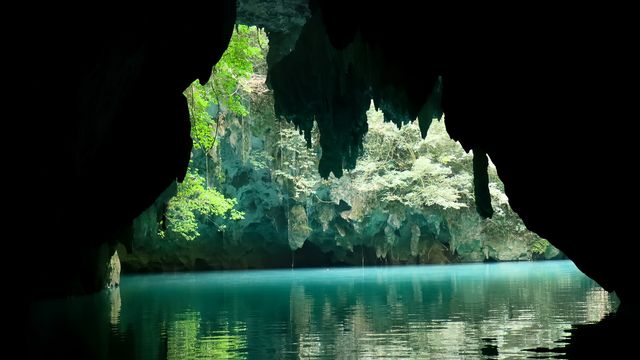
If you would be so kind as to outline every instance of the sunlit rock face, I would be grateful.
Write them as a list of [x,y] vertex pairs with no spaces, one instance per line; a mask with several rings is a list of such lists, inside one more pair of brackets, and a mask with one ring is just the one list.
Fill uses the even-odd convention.
[[111,256],[111,257],[107,266],[107,270],[108,272],[107,277],[107,281],[106,286],[109,288],[115,288],[119,287],[120,281],[121,269],[121,265],[119,257],[117,251]]
[[[624,251],[614,256],[603,256],[600,250],[603,241],[620,241],[636,250],[623,224],[632,224],[630,212],[614,210],[623,208],[630,196],[620,172],[631,163],[633,136],[624,120],[638,117],[634,104],[638,94],[637,84],[636,55],[632,55],[633,41],[621,15],[608,16],[606,10],[584,9],[580,17],[561,9],[530,9],[502,18],[500,9],[476,8],[463,12],[404,1],[384,6],[348,2],[311,1],[312,16],[303,28],[293,51],[279,61],[270,63],[269,79],[275,95],[275,111],[308,132],[315,118],[321,131],[322,159],[319,170],[322,175],[341,175],[343,170],[354,166],[367,125],[362,118],[370,98],[384,111],[387,119],[399,125],[418,118],[425,134],[433,116],[446,112],[448,132],[468,150],[488,154],[496,165],[514,209],[520,214],[529,228],[549,240],[576,262],[579,267],[607,289],[616,291],[623,300],[630,295],[630,284],[626,278],[635,251]],[[478,178],[476,189],[479,213],[490,216],[490,209],[479,194],[486,185]]]

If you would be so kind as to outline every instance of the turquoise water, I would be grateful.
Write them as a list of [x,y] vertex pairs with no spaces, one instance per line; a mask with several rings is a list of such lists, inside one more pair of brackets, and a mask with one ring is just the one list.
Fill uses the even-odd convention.
[[[119,289],[94,296],[42,304],[34,310],[38,329],[35,339],[39,344],[54,344],[50,350],[57,355],[86,356],[100,354],[105,358],[167,359],[288,359],[453,358],[516,358],[537,355],[522,350],[539,347],[557,348],[572,324],[596,322],[615,307],[615,300],[568,261],[535,262],[437,266],[254,271],[124,276]],[[72,349],[65,348],[64,341],[70,337],[74,339]]]

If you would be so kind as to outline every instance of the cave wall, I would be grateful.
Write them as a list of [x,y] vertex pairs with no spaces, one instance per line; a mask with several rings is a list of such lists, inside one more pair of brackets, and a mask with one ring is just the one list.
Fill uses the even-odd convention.
[[126,243],[131,236],[127,232],[132,219],[149,206],[168,185],[184,177],[191,150],[190,125],[186,100],[181,92],[195,79],[208,80],[212,68],[226,48],[232,32],[235,16],[235,1],[220,1],[195,9],[185,4],[144,8],[114,4],[97,9],[55,7],[26,10],[20,26],[27,27],[12,53],[18,57],[19,86],[14,91],[20,101],[13,105],[23,114],[15,121],[25,123],[19,137],[26,138],[28,150],[22,153],[26,181],[17,181],[25,186],[22,216],[29,221],[33,212],[38,208],[38,224],[13,242],[12,248],[28,265],[31,275],[21,277],[25,295],[30,298],[91,292],[104,287],[109,274],[108,263],[118,240]]
[[[276,112],[307,132],[315,118],[321,130],[322,159],[319,171],[325,177],[331,172],[339,177],[344,168],[352,168],[361,139],[368,128],[360,120],[364,110],[358,105],[371,99],[385,112],[385,118],[399,126],[418,117],[424,135],[433,116],[446,112],[448,133],[476,155],[476,201],[481,215],[491,216],[491,209],[485,198],[486,184],[482,177],[484,153],[488,154],[497,167],[511,204],[529,227],[563,251],[588,275],[623,299],[632,297],[629,277],[637,247],[623,224],[632,224],[632,213],[622,210],[632,196],[621,173],[626,164],[632,163],[634,135],[626,121],[637,118],[637,57],[631,53],[634,46],[630,19],[612,10],[586,6],[569,9],[541,5],[535,8],[516,7],[505,9],[482,5],[453,10],[434,3],[426,5],[406,1],[374,5],[363,2],[340,3],[327,1],[311,1],[312,16],[303,28],[293,51],[276,64],[270,64],[269,82],[274,91]],[[625,250],[615,256],[606,256],[599,250],[609,241],[624,242]]]

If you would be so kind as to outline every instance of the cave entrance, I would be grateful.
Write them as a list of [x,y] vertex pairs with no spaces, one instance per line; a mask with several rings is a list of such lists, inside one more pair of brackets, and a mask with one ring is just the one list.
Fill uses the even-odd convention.
[[[501,72],[497,56],[485,56],[469,68],[456,59],[472,59],[478,47],[472,42],[455,43],[434,35],[434,48],[445,49],[443,57],[420,58],[394,40],[407,33],[419,45],[420,12],[404,17],[391,7],[382,20],[377,10],[336,12],[325,2],[300,3],[294,0],[272,5],[268,11],[292,10],[284,28],[257,29],[238,24],[232,34],[234,1],[216,3],[219,20],[202,25],[190,11],[161,14],[150,18],[135,12],[120,17],[109,11],[109,21],[83,21],[78,25],[97,40],[85,43],[72,34],[53,29],[36,42],[28,57],[57,53],[54,45],[63,41],[64,60],[53,60],[52,82],[59,87],[41,105],[68,121],[41,126],[34,141],[50,151],[39,170],[53,180],[47,190],[34,186],[38,200],[53,206],[52,215],[43,218],[37,244],[20,242],[19,253],[33,253],[36,270],[27,297],[88,292],[102,287],[106,276],[119,272],[115,258],[104,268],[117,238],[128,245],[119,249],[124,275],[119,286],[92,296],[33,304],[29,320],[33,344],[26,350],[87,359],[98,353],[110,357],[310,358],[346,354],[366,357],[431,355],[506,357],[530,349],[553,351],[571,323],[599,321],[617,305],[610,295],[567,261],[529,261],[564,257],[560,251],[527,229],[511,209],[491,159],[497,162],[528,225],[549,237],[609,289],[626,289],[616,257],[595,258],[589,231],[603,231],[596,227],[575,227],[576,237],[590,246],[576,246],[562,216],[567,209],[546,206],[559,195],[579,213],[590,215],[590,207],[570,185],[575,176],[594,175],[587,160],[568,161],[554,152],[583,127],[565,110],[552,114],[554,131],[548,136],[526,101],[544,89],[555,111],[559,95],[571,105],[567,82],[586,83],[576,76],[556,77],[557,89],[549,89],[543,60],[539,73]],[[194,34],[211,34],[212,50],[232,38],[226,54],[210,52]],[[499,93],[504,111],[487,120],[486,109]],[[240,1],[239,9],[264,9],[262,1]],[[51,228],[65,231],[65,242],[49,241]],[[560,187],[549,183],[544,170],[558,170]],[[135,219],[130,235],[121,230],[155,199],[152,206]],[[473,158],[447,135],[451,134],[473,153]],[[574,97],[597,93],[587,86]],[[208,64],[222,56],[210,77]],[[133,273],[165,272],[159,275]]]

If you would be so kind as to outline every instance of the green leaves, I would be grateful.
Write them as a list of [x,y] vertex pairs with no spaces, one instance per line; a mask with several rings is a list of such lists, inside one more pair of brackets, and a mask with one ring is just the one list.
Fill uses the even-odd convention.
[[196,173],[193,169],[190,169],[184,181],[178,185],[177,195],[172,198],[168,204],[166,214],[168,231],[185,240],[193,240],[201,235],[198,231],[199,223],[198,219],[204,222],[213,222],[215,217],[224,219],[239,220],[244,218],[244,213],[234,208],[237,202],[236,200],[227,198],[215,189],[206,187],[204,178]]
[[266,42],[266,36],[255,27],[250,27],[243,25],[238,25],[233,34],[228,48],[214,68],[208,84],[202,85],[196,80],[185,92],[189,106],[192,125],[191,135],[194,141],[194,147],[205,152],[209,151],[214,147],[216,123],[229,113],[238,116],[248,116],[248,111],[244,104],[243,94],[250,92],[247,82],[251,77],[254,71],[254,63],[264,57],[261,49],[256,45],[259,37],[263,38],[260,42]]
[[539,238],[532,244],[531,249],[532,253],[539,255],[543,255],[546,251],[550,244],[547,240],[540,238]]
[[[184,91],[188,103],[191,123],[191,135],[194,142],[194,148],[203,151],[206,157],[215,146],[218,126],[225,116],[246,116],[248,112],[244,105],[243,94],[249,93],[250,88],[245,84],[252,76],[255,62],[263,58],[262,49],[255,44],[266,43],[266,36],[256,28],[238,25],[233,34],[228,48],[213,70],[208,84],[200,85],[197,80]],[[167,224],[167,231],[159,231],[160,236],[164,237],[170,234],[185,240],[193,240],[200,236],[198,229],[201,223],[214,223],[219,230],[224,229],[224,224],[215,224],[214,219],[240,220],[244,218],[244,213],[235,208],[237,201],[226,197],[214,188],[209,188],[204,177],[198,174],[199,169],[190,167],[184,182],[178,185],[178,194],[169,201],[166,212]],[[204,176],[208,176],[207,168]]]
[[264,39],[263,42],[266,42],[266,36],[255,27],[249,27],[245,25],[238,25],[233,34],[229,45],[222,57],[213,70],[211,81],[219,105],[223,108],[230,112],[240,116],[246,116],[248,112],[243,102],[242,93],[248,93],[250,89],[245,82],[250,79],[254,72],[254,62],[263,58],[262,50],[256,45],[257,40],[261,35]]
[[370,109],[369,114],[369,131],[364,142],[365,154],[354,171],[358,177],[357,184],[358,191],[370,197],[388,202],[396,202],[403,205],[420,209],[432,206],[438,206],[445,209],[467,207],[471,196],[471,176],[463,163],[470,164],[470,156],[463,151],[461,147],[449,138],[442,123],[438,122],[432,124],[427,140],[422,140],[418,127],[415,123],[407,125],[399,130],[392,124],[383,122],[382,115]]
[[[318,174],[317,169],[318,159],[314,148],[308,148],[306,142],[298,130],[294,129],[292,124],[282,124],[278,134],[279,138],[276,144],[278,151],[278,169],[274,170],[273,174],[275,178],[286,184],[289,191],[295,199],[312,194],[321,178]],[[313,134],[317,134],[317,128],[313,128]]]

